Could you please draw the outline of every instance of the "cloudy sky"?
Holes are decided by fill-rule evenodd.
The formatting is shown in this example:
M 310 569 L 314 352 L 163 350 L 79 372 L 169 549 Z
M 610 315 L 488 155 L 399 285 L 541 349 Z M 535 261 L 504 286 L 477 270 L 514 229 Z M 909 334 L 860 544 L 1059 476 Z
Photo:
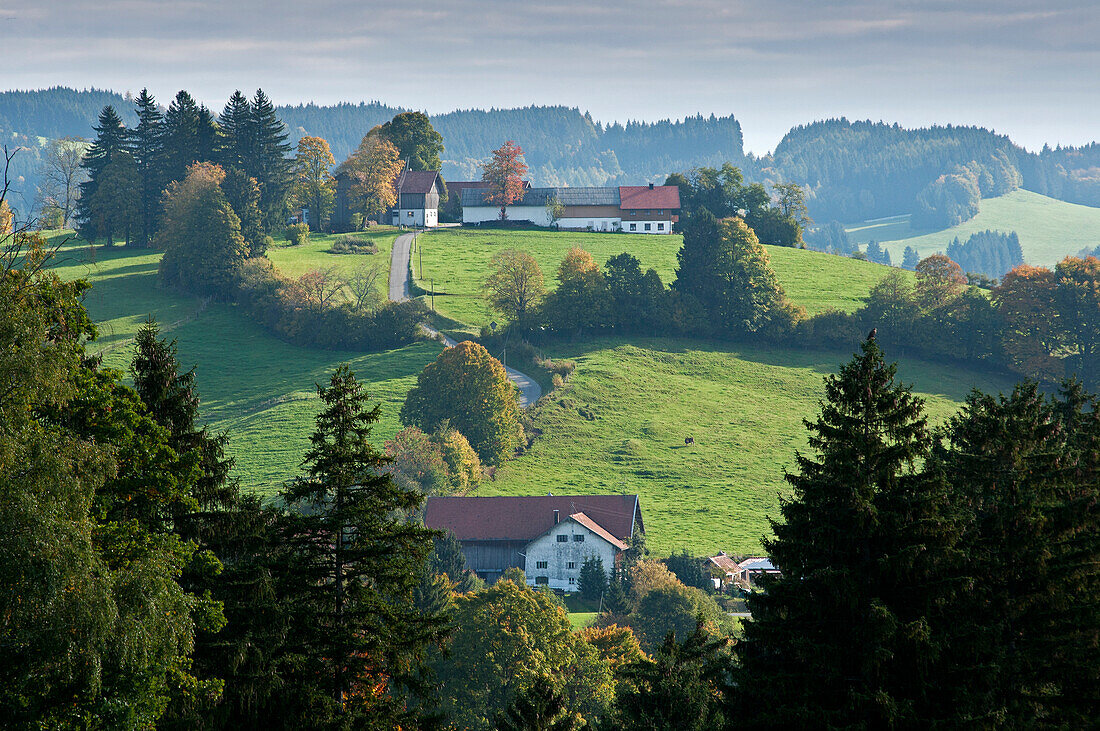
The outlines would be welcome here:
M 741 121 L 749 151 L 770 151 L 790 126 L 830 116 L 881 119 L 909 126 L 951 122 L 990 126 L 1032 149 L 1048 143 L 1078 144 L 1100 138 L 1100 4 L 1093 0 L 909 0 L 639 0 L 630 3 L 595 0 L 305 0 L 296 2 L 237 0 L 0 0 L 0 88 L 33 88 L 56 85 L 136 91 L 146 85 L 162 100 L 183 87 L 218 109 L 233 90 L 263 88 L 279 103 L 374 100 L 434 112 L 475 107 L 563 104 L 587 109 L 599 120 L 658 119 L 698 113 L 733 114 Z

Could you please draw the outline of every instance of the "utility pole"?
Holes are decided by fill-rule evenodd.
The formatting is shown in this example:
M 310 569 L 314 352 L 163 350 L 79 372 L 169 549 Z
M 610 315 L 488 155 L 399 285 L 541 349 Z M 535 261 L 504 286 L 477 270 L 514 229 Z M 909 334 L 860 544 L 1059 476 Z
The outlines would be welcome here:
M 431 280 L 431 300 L 432 304 L 431 307 L 433 311 L 435 310 L 434 303 L 434 289 L 435 291 L 434 282 L 434 276 Z

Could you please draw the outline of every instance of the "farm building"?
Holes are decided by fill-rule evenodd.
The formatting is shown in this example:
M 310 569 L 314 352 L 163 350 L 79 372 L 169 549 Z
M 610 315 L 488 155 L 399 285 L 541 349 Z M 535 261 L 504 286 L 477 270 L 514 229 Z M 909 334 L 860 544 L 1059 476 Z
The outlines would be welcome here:
M 429 497 L 425 502 L 424 523 L 427 528 L 451 531 L 461 543 L 468 567 L 488 582 L 495 581 L 509 567 L 523 568 L 530 585 L 543 585 L 566 591 L 576 591 L 582 565 L 589 556 L 598 556 L 610 573 L 636 530 L 645 533 L 637 495 L 547 496 L 534 497 Z
M 435 227 L 438 223 L 438 210 L 444 184 L 437 171 L 418 171 L 402 170 L 393 183 L 398 203 L 383 219 L 395 225 L 419 227 Z M 335 208 L 331 224 L 335 231 L 351 230 L 351 217 L 354 211 L 350 201 L 351 189 L 354 181 L 348 171 L 342 170 L 336 174 Z
M 529 222 L 535 225 L 572 230 L 617 231 L 658 234 L 669 234 L 678 218 L 680 206 L 678 186 L 656 186 L 651 184 L 647 186 L 528 188 L 522 199 L 506 207 L 508 220 Z M 499 220 L 499 207 L 486 201 L 487 188 L 464 187 L 461 191 L 463 223 L 469 225 Z M 556 217 L 551 201 L 561 204 Z

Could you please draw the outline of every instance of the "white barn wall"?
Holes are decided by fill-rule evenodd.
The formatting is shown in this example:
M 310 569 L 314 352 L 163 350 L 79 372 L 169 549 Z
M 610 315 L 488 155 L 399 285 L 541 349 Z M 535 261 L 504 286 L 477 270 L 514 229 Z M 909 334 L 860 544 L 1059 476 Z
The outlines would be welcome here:
M 511 221 L 527 221 L 535 225 L 547 227 L 550 225 L 550 218 L 544 206 L 508 206 L 507 211 L 507 218 Z M 463 224 L 474 224 L 490 222 L 495 222 L 499 220 L 499 207 L 477 206 L 463 206 Z
M 667 220 L 637 220 L 630 218 L 622 220 L 622 230 L 629 233 L 667 234 L 672 233 L 672 224 Z M 650 224 L 650 230 L 645 230 L 645 224 Z M 631 225 L 636 225 L 636 230 L 630 229 Z M 659 224 L 664 229 L 658 229 Z
M 525 571 L 528 585 L 537 586 L 537 577 L 548 576 L 548 585 L 552 588 L 572 592 L 578 590 L 580 571 L 586 558 L 595 554 L 601 559 L 605 570 L 610 574 L 613 569 L 618 549 L 602 537 L 575 521 L 565 518 L 547 533 L 530 542 L 526 547 Z M 557 535 L 567 535 L 568 541 L 559 543 Z M 543 569 L 537 568 L 539 561 L 547 561 L 547 567 Z M 582 543 L 573 538 L 578 535 L 585 536 Z M 573 562 L 576 568 L 568 569 L 568 562 Z

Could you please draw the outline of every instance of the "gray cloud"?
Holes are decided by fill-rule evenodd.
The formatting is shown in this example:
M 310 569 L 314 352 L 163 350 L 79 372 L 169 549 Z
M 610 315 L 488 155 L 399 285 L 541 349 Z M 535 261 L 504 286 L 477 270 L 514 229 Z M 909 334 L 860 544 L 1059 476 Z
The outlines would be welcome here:
M 634 2 L 475 0 L 269 2 L 122 0 L 0 0 L 0 86 L 22 88 L 57 84 L 135 90 L 146 85 L 163 99 L 184 87 L 217 108 L 233 89 L 262 87 L 279 102 L 379 99 L 388 103 L 438 112 L 458 108 L 557 103 L 580 106 L 603 120 L 653 119 L 697 113 L 733 113 L 741 120 L 749 148 L 759 152 L 772 148 L 789 126 L 829 116 L 882 119 L 912 125 L 936 122 L 974 123 L 995 127 L 1030 147 L 1095 139 L 1100 85 L 1100 13 L 1093 2 L 1057 0 L 1043 4 L 1005 0 L 972 1 L 822 0 L 639 0 Z

